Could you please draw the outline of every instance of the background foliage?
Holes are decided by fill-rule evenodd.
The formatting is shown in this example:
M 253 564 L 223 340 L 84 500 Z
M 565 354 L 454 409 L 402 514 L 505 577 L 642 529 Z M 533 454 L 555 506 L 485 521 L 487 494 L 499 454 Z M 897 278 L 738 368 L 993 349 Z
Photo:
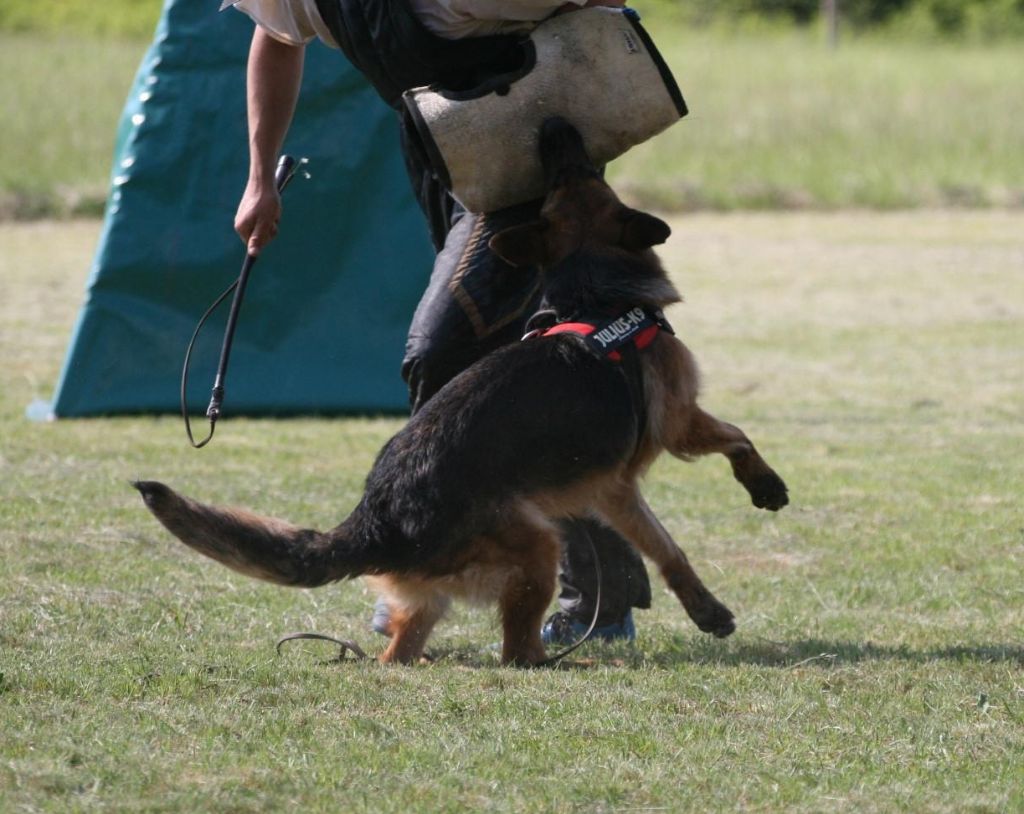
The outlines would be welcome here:
M 883 29 L 906 35 L 960 39 L 969 38 L 986 40 L 1021 36 L 1024 32 L 1024 2 L 1020 0 L 837 0 L 842 22 L 856 32 Z M 657 0 L 658 7 L 695 24 L 748 24 L 753 20 L 770 21 L 808 26 L 819 20 L 821 12 L 821 0 Z
M 1024 87 L 1017 78 L 1024 55 L 1018 34 L 1024 34 L 1024 0 L 840 0 L 845 19 L 838 49 L 830 49 L 819 19 L 819 0 L 635 0 L 691 103 L 691 115 L 680 125 L 617 161 L 610 177 L 636 202 L 665 210 L 814 208 L 1017 207 L 1024 204 Z M 111 0 L 107 2 L 4 0 L 0 7 L 0 108 L 4 113 L 0 151 L 0 220 L 102 213 L 107 191 L 116 123 L 138 62 L 149 43 L 160 11 L 160 0 Z
M 843 21 L 856 30 L 890 27 L 902 33 L 953 38 L 1004 38 L 1024 35 L 1024 0 L 837 0 Z M 125 37 L 145 37 L 151 33 L 161 7 L 161 0 L 106 0 L 99 2 L 84 0 L 5 0 L 0 7 L 0 31 L 72 31 L 83 34 Z M 821 0 L 638 0 L 637 5 L 643 10 L 654 7 L 663 15 L 677 17 L 695 25 L 745 25 L 757 20 L 808 26 L 819 19 Z M 217 0 L 195 0 L 213 5 Z

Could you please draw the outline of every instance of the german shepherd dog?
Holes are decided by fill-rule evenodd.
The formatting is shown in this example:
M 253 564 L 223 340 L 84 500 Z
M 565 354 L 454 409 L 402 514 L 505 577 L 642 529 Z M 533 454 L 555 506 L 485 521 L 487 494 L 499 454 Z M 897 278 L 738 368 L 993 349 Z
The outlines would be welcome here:
M 149 509 L 168 530 L 192 548 L 240 572 L 279 584 L 310 587 L 363 575 L 373 576 L 389 602 L 391 640 L 379 661 L 407 663 L 420 659 L 426 640 L 453 597 L 498 604 L 503 627 L 502 663 L 529 667 L 546 660 L 539 630 L 555 589 L 560 552 L 559 520 L 590 515 L 609 525 L 653 561 L 698 628 L 722 638 L 735 631 L 734 615 L 710 593 L 639 493 L 638 480 L 663 449 L 683 459 L 716 452 L 724 454 L 756 507 L 776 511 L 788 503 L 786 486 L 740 429 L 716 419 L 697 407 L 698 373 L 691 352 L 667 330 L 658 330 L 644 350 L 624 352 L 620 361 L 599 351 L 578 332 L 555 332 L 496 350 L 451 380 L 384 446 L 368 476 L 363 497 L 350 516 L 330 532 L 317 532 L 241 510 L 204 506 L 156 482 L 135 482 Z M 513 266 L 539 266 L 544 303 L 560 323 L 593 314 L 616 316 L 642 309 L 654 313 L 680 299 L 651 248 L 667 239 L 671 230 L 662 220 L 624 206 L 591 164 L 578 131 L 557 118 L 541 128 L 540 151 L 549 189 L 539 219 L 495 234 L 490 248 Z M 632 356 L 638 386 L 630 382 L 625 356 Z

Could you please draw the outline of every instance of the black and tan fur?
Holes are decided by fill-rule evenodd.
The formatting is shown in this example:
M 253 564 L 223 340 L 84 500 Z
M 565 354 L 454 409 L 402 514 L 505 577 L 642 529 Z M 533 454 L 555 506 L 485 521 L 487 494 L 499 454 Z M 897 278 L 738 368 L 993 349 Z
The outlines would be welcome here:
M 541 337 L 497 350 L 453 379 L 385 445 L 367 479 L 364 496 L 351 515 L 333 530 L 321 533 L 240 510 L 211 507 L 193 501 L 156 482 L 136 483 L 152 513 L 184 543 L 242 573 L 284 585 L 313 586 L 361 575 L 373 576 L 391 606 L 391 640 L 380 661 L 409 663 L 420 657 L 430 632 L 453 597 L 498 604 L 503 627 L 502 661 L 519 665 L 534 665 L 546 657 L 539 633 L 557 581 L 560 518 L 593 515 L 610 525 L 658 565 L 663 577 L 699 628 L 722 638 L 735 630 L 733 614 L 710 593 L 642 497 L 637 481 L 663 449 L 683 459 L 722 452 L 757 507 L 778 510 L 788 502 L 786 487 L 738 428 L 715 419 L 697 406 L 698 374 L 692 355 L 677 338 L 663 331 L 641 355 L 644 404 L 632 394 L 621 366 L 595 354 L 575 334 Z M 658 309 L 680 300 L 650 247 L 667 239 L 670 228 L 655 217 L 624 207 L 590 164 L 578 132 L 557 119 L 544 126 L 540 149 L 551 188 L 539 220 L 496 234 L 491 248 L 513 265 L 540 265 L 546 304 L 562 318 L 635 306 Z

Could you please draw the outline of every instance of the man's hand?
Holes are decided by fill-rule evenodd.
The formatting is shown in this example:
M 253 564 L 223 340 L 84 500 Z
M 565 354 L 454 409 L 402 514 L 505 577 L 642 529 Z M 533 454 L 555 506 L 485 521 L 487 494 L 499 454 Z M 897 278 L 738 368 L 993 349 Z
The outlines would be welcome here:
M 273 184 L 267 185 L 259 185 L 250 180 L 241 199 L 235 218 L 234 226 L 242 241 L 246 243 L 248 255 L 257 256 L 261 249 L 276 236 L 282 209 L 280 196 Z

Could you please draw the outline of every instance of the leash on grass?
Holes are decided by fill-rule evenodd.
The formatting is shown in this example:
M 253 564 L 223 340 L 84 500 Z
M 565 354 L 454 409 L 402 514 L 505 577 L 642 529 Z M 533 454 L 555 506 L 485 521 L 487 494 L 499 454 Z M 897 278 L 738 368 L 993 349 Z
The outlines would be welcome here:
M 276 653 L 281 656 L 282 646 L 288 641 L 308 639 L 328 641 L 339 645 L 341 649 L 336 657 L 327 663 L 347 661 L 346 653 L 351 652 L 356 660 L 365 660 L 369 658 L 359 645 L 350 640 L 344 640 L 322 634 L 307 632 L 298 632 L 285 635 L 276 643 Z
M 225 393 L 224 384 L 236 326 L 249 275 L 257 257 L 247 253 L 238 277 L 214 302 L 202 316 L 187 346 L 182 371 L 180 394 L 181 411 L 188 439 L 193 448 L 200 449 L 212 440 L 221 409 Z M 225 331 L 220 357 L 209 404 L 205 414 L 210 423 L 209 435 L 197 443 L 192 432 L 187 402 L 187 386 L 191 355 L 197 338 L 207 320 L 225 299 L 234 292 Z M 283 192 L 299 168 L 308 161 L 304 158 L 298 160 L 286 155 L 280 158 L 275 174 L 275 185 L 279 194 Z
M 584 644 L 592 635 L 598 620 L 601 602 L 601 585 L 602 573 L 595 545 L 587 528 L 581 528 L 590 545 L 594 563 L 597 586 L 594 614 L 587 630 L 578 640 L 561 651 L 536 664 L 533 668 L 555 667 L 560 661 Z M 278 655 L 282 654 L 282 646 L 289 641 L 300 640 L 319 640 L 326 641 L 339 645 L 341 649 L 335 658 L 324 663 L 326 664 L 365 660 L 370 658 L 359 645 L 352 641 L 312 632 L 298 632 L 285 635 L 278 640 L 275 648 Z M 354 656 L 350 659 L 345 656 L 349 651 Z

